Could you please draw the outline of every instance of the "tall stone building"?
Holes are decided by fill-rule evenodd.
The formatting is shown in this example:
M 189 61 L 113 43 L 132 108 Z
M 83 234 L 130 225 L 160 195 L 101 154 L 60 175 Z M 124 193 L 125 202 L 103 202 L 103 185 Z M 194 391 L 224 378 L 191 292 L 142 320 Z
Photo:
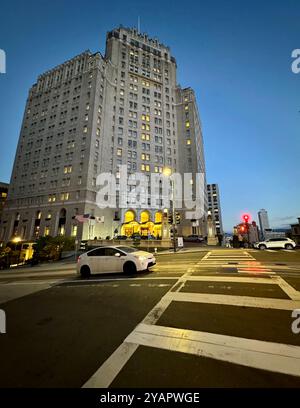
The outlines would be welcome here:
M 116 232 L 128 235 L 134 233 L 162 235 L 162 224 L 164 216 L 164 208 L 151 208 L 150 197 L 143 208 L 135 208 L 133 199 L 126 208 L 119 208 L 119 192 L 116 192 L 117 208 L 101 209 L 96 205 L 97 185 L 97 175 L 104 172 L 115 174 L 117 178 L 117 190 L 120 167 L 125 165 L 129 174 L 141 172 L 150 178 L 151 173 L 161 174 L 167 165 L 174 173 L 194 173 L 190 180 L 195 189 L 195 172 L 202 172 L 205 181 L 205 167 L 201 126 L 194 91 L 190 88 L 182 89 L 176 82 L 176 61 L 169 49 L 158 41 L 138 32 L 134 29 L 118 27 L 107 34 L 105 56 L 87 51 L 40 75 L 30 90 L 26 104 L 11 180 L 8 198 L 2 219 L 0 239 L 10 240 L 15 235 L 27 240 L 41 236 L 62 234 L 74 236 L 80 239 L 111 236 Z M 186 220 L 182 216 L 181 233 L 205 233 L 206 195 L 201 205 L 203 211 L 199 219 Z M 135 187 L 128 185 L 128 191 Z

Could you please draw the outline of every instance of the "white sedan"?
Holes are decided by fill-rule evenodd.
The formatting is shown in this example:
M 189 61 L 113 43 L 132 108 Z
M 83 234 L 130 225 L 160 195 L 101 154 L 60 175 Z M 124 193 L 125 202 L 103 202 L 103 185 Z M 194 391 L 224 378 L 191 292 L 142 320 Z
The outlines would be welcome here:
M 92 274 L 105 273 L 118 273 L 123 272 L 127 274 L 133 274 L 139 271 L 143 271 L 156 264 L 156 260 L 152 253 L 141 251 L 135 248 L 123 246 L 112 246 L 98 247 L 80 255 L 77 262 L 77 273 L 86 278 Z

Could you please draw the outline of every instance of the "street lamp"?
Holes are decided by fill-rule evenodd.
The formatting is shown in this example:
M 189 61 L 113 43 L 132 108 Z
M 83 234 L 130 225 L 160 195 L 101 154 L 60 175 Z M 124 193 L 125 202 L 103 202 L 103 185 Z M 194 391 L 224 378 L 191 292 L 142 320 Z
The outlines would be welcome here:
M 175 183 L 173 178 L 170 178 L 171 186 L 171 190 L 172 196 L 171 194 L 172 205 L 171 209 L 172 213 L 172 222 L 173 240 L 173 248 L 175 253 L 176 251 L 176 234 L 175 227 L 176 229 L 175 211 Z M 172 175 L 172 169 L 169 167 L 164 167 L 162 172 L 164 176 L 169 177 Z

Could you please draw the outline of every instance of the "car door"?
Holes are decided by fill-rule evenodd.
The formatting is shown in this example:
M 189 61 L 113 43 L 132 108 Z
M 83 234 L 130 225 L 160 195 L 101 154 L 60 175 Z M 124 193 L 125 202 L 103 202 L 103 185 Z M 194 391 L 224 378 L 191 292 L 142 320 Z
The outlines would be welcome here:
M 278 247 L 278 243 L 276 238 L 270 238 L 267 243 L 267 247 L 271 249 L 276 248 Z
M 105 252 L 105 248 L 103 247 L 101 248 L 97 248 L 87 253 L 89 260 L 88 258 L 88 263 L 90 267 L 92 273 L 105 273 L 107 268 L 107 258 Z
M 107 260 L 107 271 L 110 272 L 123 272 L 123 266 L 125 254 L 116 248 L 108 247 L 106 248 L 105 249 L 105 253 Z M 116 256 L 117 253 L 121 254 L 119 255 L 121 256 Z

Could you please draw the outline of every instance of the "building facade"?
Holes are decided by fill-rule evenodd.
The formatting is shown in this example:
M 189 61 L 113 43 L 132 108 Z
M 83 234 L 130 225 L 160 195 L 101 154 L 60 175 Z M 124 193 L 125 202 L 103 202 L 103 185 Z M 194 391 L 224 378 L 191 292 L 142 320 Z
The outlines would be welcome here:
M 208 209 L 211 214 L 213 222 L 214 222 L 217 236 L 218 235 L 224 235 L 223 225 L 222 220 L 222 214 L 221 207 L 220 194 L 218 184 L 207 184 L 207 189 Z
M 169 49 L 158 41 L 138 32 L 134 29 L 118 27 L 107 34 L 105 56 L 87 51 L 39 76 L 29 92 L 16 153 L 7 202 L 2 218 L 0 239 L 8 240 L 15 236 L 28 240 L 47 235 L 66 235 L 84 239 L 112 237 L 116 232 L 130 236 L 134 233 L 150 234 L 161 237 L 165 210 L 160 199 L 152 209 L 150 197 L 139 208 L 135 204 L 134 193 L 127 201 L 127 205 L 120 208 L 120 168 L 125 165 L 129 176 L 140 172 L 150 179 L 150 173 L 161 174 L 166 166 L 174 173 L 190 172 L 193 189 L 196 182 L 195 173 L 200 172 L 205 176 L 205 166 L 201 125 L 194 92 L 191 88 L 182 89 L 177 83 L 176 76 L 177 64 Z M 102 173 L 110 173 L 116 176 L 116 204 L 114 208 L 98 208 L 96 201 L 98 189 L 97 176 Z M 191 233 L 196 224 L 199 233 L 205 234 L 206 197 L 204 193 L 202 215 L 196 220 L 186 220 L 182 217 L 181 232 Z M 135 180 L 127 188 L 128 193 L 135 189 Z
M 1 223 L 1 219 L 4 206 L 7 199 L 9 185 L 8 183 L 0 182 L 0 221 Z
M 260 227 L 261 237 L 262 239 L 265 238 L 265 230 L 270 230 L 269 219 L 268 217 L 268 213 L 265 209 L 261 209 L 258 213 L 259 223 Z

